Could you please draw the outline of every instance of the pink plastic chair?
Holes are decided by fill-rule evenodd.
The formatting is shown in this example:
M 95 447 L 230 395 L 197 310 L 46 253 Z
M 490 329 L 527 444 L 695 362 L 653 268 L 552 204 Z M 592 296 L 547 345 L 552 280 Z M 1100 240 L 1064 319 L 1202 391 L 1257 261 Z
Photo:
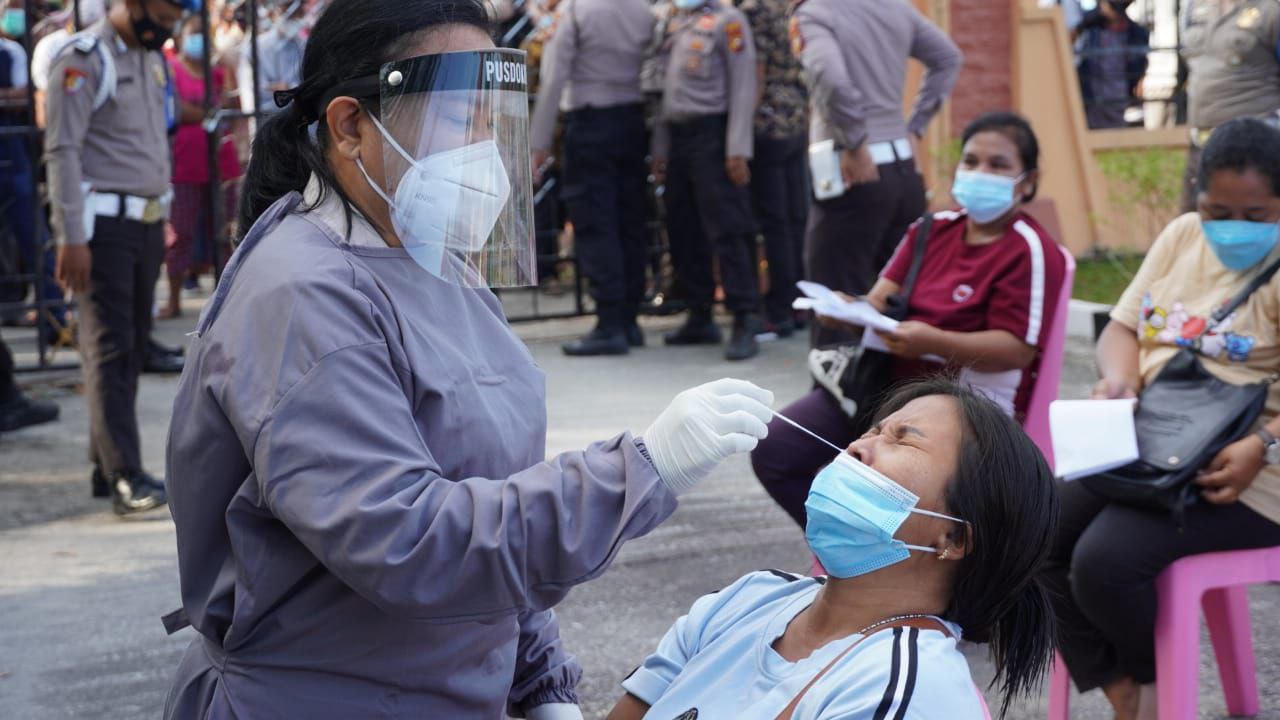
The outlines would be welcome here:
M 993 720 L 984 696 L 980 689 L 975 684 L 975 688 L 985 720 Z
M 1043 349 L 1037 377 L 1031 393 L 1023 426 L 1028 435 L 1042 452 L 1051 467 L 1054 461 L 1049 421 L 1049 405 L 1058 398 L 1060 382 L 1064 360 L 1066 331 L 1076 266 L 1073 256 L 1064 246 L 1058 246 L 1066 261 L 1066 270 L 1050 332 Z
M 1156 621 L 1157 716 L 1162 720 L 1194 720 L 1198 716 L 1199 650 L 1199 609 L 1202 605 L 1217 660 L 1228 712 L 1232 716 L 1255 716 L 1260 710 L 1255 661 L 1252 647 L 1247 588 L 1251 584 L 1280 581 L 1280 547 L 1253 550 L 1209 553 L 1187 557 L 1173 563 L 1156 579 L 1159 599 Z M 1049 720 L 1068 720 L 1070 681 L 1060 655 L 1056 657 L 1050 683 Z

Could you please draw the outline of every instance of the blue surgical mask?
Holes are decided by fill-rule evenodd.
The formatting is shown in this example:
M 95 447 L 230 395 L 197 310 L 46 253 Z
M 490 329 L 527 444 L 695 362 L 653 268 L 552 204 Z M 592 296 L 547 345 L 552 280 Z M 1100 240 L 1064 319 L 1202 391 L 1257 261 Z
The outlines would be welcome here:
M 13 38 L 21 37 L 25 33 L 26 23 L 26 19 L 25 10 L 18 8 L 11 8 L 4 11 L 3 17 L 0 21 L 0 31 Z
M 912 513 L 964 523 L 957 518 L 914 508 L 920 498 L 905 488 L 843 452 L 815 477 L 805 505 L 807 513 L 806 538 L 810 547 L 821 563 L 833 577 L 846 578 L 864 575 L 907 559 L 911 550 L 932 553 L 939 552 L 936 548 L 908 544 L 892 536 Z
M 983 224 L 995 221 L 1005 215 L 1016 204 L 1015 189 L 1023 176 L 1011 177 L 974 171 L 958 170 L 953 183 L 952 196 L 968 213 L 977 222 Z
M 204 39 L 202 35 L 197 34 L 193 34 L 185 37 L 182 44 L 182 52 L 189 57 L 193 59 L 199 60 L 204 57 Z
M 690 10 L 695 9 L 705 4 L 708 0 L 672 0 L 675 7 L 682 10 Z
M 1280 236 L 1280 225 L 1273 223 L 1235 220 L 1202 221 L 1203 230 L 1209 245 L 1221 263 L 1228 268 L 1237 272 L 1246 270 L 1258 264 L 1274 249 Z

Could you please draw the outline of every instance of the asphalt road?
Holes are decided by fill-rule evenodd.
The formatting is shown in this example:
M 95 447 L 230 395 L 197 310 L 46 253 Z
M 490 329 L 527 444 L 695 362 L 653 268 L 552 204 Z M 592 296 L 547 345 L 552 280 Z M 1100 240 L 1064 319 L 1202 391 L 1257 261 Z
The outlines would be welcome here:
M 63 422 L 0 437 L 0 718 L 157 718 L 172 671 L 192 632 L 166 637 L 157 618 L 178 605 L 173 525 L 164 511 L 124 522 L 111 515 L 105 503 L 89 499 L 84 449 L 88 438 L 83 399 L 66 387 L 40 385 L 33 391 L 60 402 Z M 616 683 L 644 658 L 670 624 L 701 594 L 718 589 L 748 571 L 770 567 L 804 571 L 809 563 L 801 532 L 760 490 L 744 458 L 728 462 L 683 502 L 675 515 L 651 535 L 627 545 L 605 576 L 575 590 L 559 608 L 565 642 L 587 670 L 580 688 L 586 717 L 602 717 L 620 693 Z M 806 388 L 803 338 L 768 344 L 759 358 L 744 364 L 726 364 L 714 348 L 662 349 L 656 331 L 670 321 L 647 321 L 650 346 L 626 358 L 568 359 L 559 353 L 557 340 L 586 329 L 584 320 L 518 326 L 548 376 L 550 425 L 549 452 L 573 449 L 626 429 L 640 431 L 683 388 L 731 374 L 773 389 L 782 403 Z M 1253 589 L 1254 631 L 1265 718 L 1280 718 L 1280 589 L 1270 586 Z M 175 379 L 147 376 L 142 383 L 140 405 L 146 461 L 153 470 L 161 470 L 163 446 Z M 1088 347 L 1073 346 L 1064 381 L 1064 396 L 1083 396 L 1092 378 Z M 1202 664 L 1202 717 L 1222 717 L 1225 712 L 1212 657 L 1205 642 Z M 1101 697 L 1073 698 L 1073 717 L 1110 718 Z M 1037 696 L 1015 706 L 1011 718 L 1044 718 L 1044 700 Z M 969 647 L 975 679 L 983 686 L 991 675 L 983 647 Z M 171 342 L 181 341 L 184 323 L 164 322 L 160 333 Z

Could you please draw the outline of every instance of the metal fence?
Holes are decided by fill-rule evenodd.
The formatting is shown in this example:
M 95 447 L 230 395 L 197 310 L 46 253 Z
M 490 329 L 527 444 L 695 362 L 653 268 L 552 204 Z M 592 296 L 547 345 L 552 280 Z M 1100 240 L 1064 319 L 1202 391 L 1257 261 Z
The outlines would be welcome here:
M 12 227 L 8 219 L 8 207 L 20 200 L 15 196 L 0 199 L 0 233 L 0 252 L 8 251 L 8 263 L 0 264 L 0 292 L 4 293 L 0 306 L 0 314 L 7 318 L 36 313 L 35 331 L 36 365 L 19 364 L 16 371 L 72 369 L 79 366 L 73 362 L 54 362 L 52 338 L 42 329 L 55 321 L 51 314 L 57 309 L 69 310 L 72 306 L 62 296 L 50 297 L 45 293 L 44 279 L 51 270 L 49 256 L 52 246 L 52 236 L 48 231 L 41 190 L 41 177 L 43 166 L 41 161 L 42 133 L 36 123 L 35 85 L 31 80 L 30 64 L 34 48 L 33 35 L 36 17 L 35 3 L 24 0 L 25 26 L 21 42 L 28 61 L 26 93 L 23 99 L 0 102 L 0 114 L 7 116 L 0 126 L 0 139 L 20 138 L 28 160 L 31 205 L 30 209 L 30 237 L 19 237 L 20 228 Z M 76 29 L 82 28 L 77 0 L 72 5 L 72 16 Z M 18 166 L 3 167 L 0 162 L 0 172 L 17 178 Z M 33 288 L 32 299 L 27 301 L 25 288 L 30 283 Z M 28 253 L 21 252 L 21 243 L 28 243 Z

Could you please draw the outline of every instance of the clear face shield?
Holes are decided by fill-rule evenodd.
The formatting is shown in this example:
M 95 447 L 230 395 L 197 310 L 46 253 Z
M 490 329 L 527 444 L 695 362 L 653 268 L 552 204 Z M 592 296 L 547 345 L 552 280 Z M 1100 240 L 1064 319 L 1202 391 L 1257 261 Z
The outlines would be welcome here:
M 525 54 L 521 51 L 491 50 L 421 56 L 383 65 L 379 75 L 380 114 L 374 119 L 382 132 L 385 186 L 366 175 L 371 185 L 388 202 L 393 226 L 406 251 L 424 270 L 461 287 L 518 287 L 536 284 L 536 258 L 528 130 L 528 105 Z

